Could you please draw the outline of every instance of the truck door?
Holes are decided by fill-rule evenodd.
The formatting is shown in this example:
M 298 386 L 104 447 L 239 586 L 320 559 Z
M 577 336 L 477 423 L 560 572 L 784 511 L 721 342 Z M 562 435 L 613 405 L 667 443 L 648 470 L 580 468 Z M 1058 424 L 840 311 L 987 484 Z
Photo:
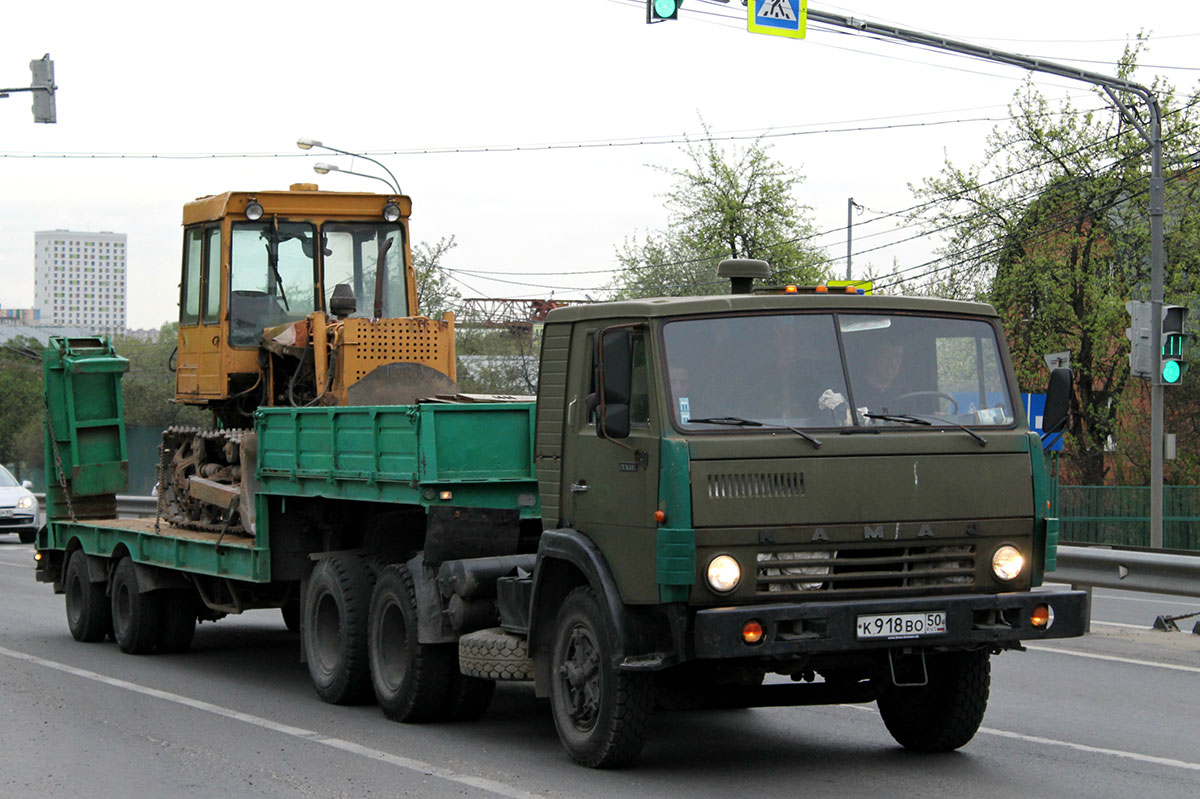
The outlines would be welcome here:
M 597 436 L 597 412 L 588 413 L 586 397 L 594 391 L 594 343 L 599 324 L 593 327 L 576 326 L 570 362 L 587 366 L 572 371 L 569 389 L 570 402 L 562 474 L 562 516 L 571 527 L 587 535 L 603 550 L 625 602 L 657 602 L 655 574 L 655 545 L 657 525 L 653 517 L 658 502 L 659 420 L 655 419 L 649 334 L 642 328 L 632 328 L 633 389 L 630 406 L 630 436 L 622 439 L 608 439 Z

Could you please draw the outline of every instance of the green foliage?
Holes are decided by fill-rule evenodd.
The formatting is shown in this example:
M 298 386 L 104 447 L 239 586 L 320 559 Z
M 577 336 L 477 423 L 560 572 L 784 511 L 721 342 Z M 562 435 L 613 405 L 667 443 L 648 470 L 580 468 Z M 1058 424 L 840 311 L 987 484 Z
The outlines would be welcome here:
M 726 153 L 709 139 L 705 145 L 688 142 L 682 149 L 692 164 L 687 169 L 655 168 L 675 179 L 672 189 L 663 196 L 670 219 L 666 231 L 648 231 L 643 239 L 627 239 L 616 255 L 623 269 L 609 286 L 617 298 L 727 293 L 728 282 L 716 278 L 716 265 L 724 258 L 755 258 L 768 261 L 779 283 L 811 283 L 823 277 L 824 252 L 808 243 L 816 232 L 808 218 L 809 208 L 796 203 L 792 193 L 804 178 L 783 164 L 768 157 L 768 148 L 758 139 L 747 149 Z
M 456 336 L 458 382 L 460 390 L 465 393 L 484 393 L 530 395 L 537 394 L 538 360 L 540 353 L 540 337 L 534 338 L 525 326 L 518 326 L 514 329 L 458 329 Z
M 1068 479 L 1087 484 L 1103 484 L 1113 465 L 1105 451 L 1121 440 L 1121 414 L 1142 412 L 1123 397 L 1129 382 L 1126 301 L 1148 298 L 1150 278 L 1148 203 L 1149 160 L 1146 142 L 1099 89 L 1096 94 L 1107 107 L 1097 111 L 1077 110 L 1068 99 L 1055 110 L 1030 80 L 1014 95 L 1009 122 L 992 130 L 980 165 L 963 170 L 948 161 L 939 176 L 925 180 L 915 195 L 929 203 L 920 216 L 930 230 L 948 231 L 947 243 L 940 253 L 949 265 L 926 280 L 924 292 L 992 301 L 1003 318 L 1022 391 L 1044 392 L 1048 377 L 1044 354 L 1069 350 L 1076 381 L 1064 468 Z M 1167 297 L 1193 297 L 1200 215 L 1196 204 L 1197 176 L 1190 166 L 1167 169 Z M 1181 107 L 1169 85 L 1155 84 L 1163 114 L 1163 163 L 1187 163 L 1200 144 L 1195 97 Z M 1116 65 L 1120 77 L 1131 76 L 1142 41 L 1138 40 Z
M 454 236 L 440 239 L 435 243 L 417 242 L 412 248 L 412 256 L 416 272 L 417 292 L 417 301 L 419 312 L 429 318 L 440 319 L 446 311 L 454 311 L 460 303 L 461 295 L 453 284 L 449 274 L 443 263 L 445 255 L 456 246 Z
M 41 345 L 34 339 L 19 337 L 6 342 L 0 349 L 0 403 L 0 463 L 24 464 L 28 467 L 38 467 L 44 458 L 41 447 L 44 412 L 41 371 Z
M 148 427 L 161 429 L 173 425 L 209 425 L 213 423 L 208 412 L 172 401 L 175 393 L 174 352 L 177 341 L 177 322 L 163 325 L 154 341 L 128 336 L 115 336 L 113 342 L 116 352 L 130 361 L 130 368 L 121 380 L 126 422 L 128 426 Z

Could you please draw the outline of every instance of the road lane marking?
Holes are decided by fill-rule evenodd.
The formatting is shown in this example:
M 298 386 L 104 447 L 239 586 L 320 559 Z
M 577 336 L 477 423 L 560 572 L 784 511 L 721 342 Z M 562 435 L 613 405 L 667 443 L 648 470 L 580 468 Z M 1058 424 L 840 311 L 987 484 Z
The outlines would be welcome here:
M 1087 745 L 1074 742 L 1048 738 L 981 726 L 978 730 L 978 734 L 984 734 L 1048 746 L 1056 746 L 1094 754 L 1102 754 L 1156 765 L 1172 767 L 1195 771 L 1200 771 L 1200 763 L 1191 762 L 1128 751 Z M 877 709 L 870 706 L 843 704 L 839 707 L 879 714 Z
M 1200 599 L 1191 602 L 1174 600 L 1170 600 L 1150 599 L 1142 597 L 1130 597 L 1111 594 L 1093 594 L 1094 597 L 1119 601 L 1124 601 L 1145 603 L 1159 605 L 1176 605 L 1186 607 L 1197 607 L 1200 603 Z
M 1173 670 L 1195 673 L 1200 673 L 1200 667 L 1161 663 L 1136 659 L 1082 652 L 1038 645 L 1025 645 L 1029 651 L 1038 651 L 1092 659 Z
M 1148 631 L 1152 630 L 1153 628 L 1147 625 L 1141 625 L 1125 623 L 1111 622 L 1095 620 L 1091 620 L 1091 624 L 1096 625 L 1143 630 Z
M 1124 758 L 1156 765 L 1200 771 L 1200 763 L 1196 763 L 1127 751 L 1087 745 L 1068 741 L 1064 741 L 980 726 L 979 732 L 994 736 L 1008 738 L 1041 745 L 1062 747 L 1084 752 Z
M 544 796 L 527 792 L 501 782 L 458 772 L 426 762 L 367 747 L 345 739 L 328 737 L 315 731 L 293 726 L 181 695 L 144 686 L 0 646 L 0 654 L 96 682 L 213 714 L 387 764 L 513 799 L 544 799 Z

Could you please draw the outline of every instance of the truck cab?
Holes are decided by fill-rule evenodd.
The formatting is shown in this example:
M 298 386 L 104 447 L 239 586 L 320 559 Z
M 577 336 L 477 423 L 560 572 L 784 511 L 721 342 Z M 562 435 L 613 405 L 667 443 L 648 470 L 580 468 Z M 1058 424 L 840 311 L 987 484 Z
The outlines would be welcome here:
M 604 623 L 621 632 L 613 637 L 611 686 L 652 677 L 659 703 L 679 700 L 754 705 L 878 700 L 885 722 L 900 742 L 915 749 L 957 749 L 975 733 L 986 705 L 988 657 L 1028 639 L 1081 635 L 1088 615 L 1083 593 L 1034 591 L 1053 564 L 1058 529 L 1048 510 L 1042 447 L 1024 417 L 998 317 L 992 307 L 973 303 L 813 291 L 619 302 L 555 310 L 545 325 L 535 448 L 545 529 L 528 636 L 541 693 L 571 695 L 584 689 L 568 676 L 586 670 L 572 635 L 601 639 Z M 583 575 L 606 619 L 590 635 L 551 621 L 571 585 L 566 564 Z M 592 710 L 555 704 L 563 742 L 595 720 Z M 772 672 L 791 682 L 762 684 Z

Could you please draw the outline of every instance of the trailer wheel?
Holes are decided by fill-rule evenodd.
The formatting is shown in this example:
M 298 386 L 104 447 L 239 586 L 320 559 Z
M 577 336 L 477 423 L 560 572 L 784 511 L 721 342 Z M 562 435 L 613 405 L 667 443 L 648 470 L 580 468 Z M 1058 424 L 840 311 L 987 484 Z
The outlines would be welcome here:
M 111 605 L 105 591 L 105 583 L 94 583 L 90 581 L 86 554 L 80 549 L 70 557 L 65 574 L 65 603 L 68 626 L 75 641 L 92 643 L 103 641 L 112 628 Z
M 165 591 L 162 596 L 162 616 L 157 649 L 162 653 L 179 653 L 187 651 L 190 647 L 195 634 L 197 619 L 196 596 L 190 591 Z
M 131 654 L 145 654 L 153 650 L 158 638 L 162 616 L 160 598 L 156 593 L 139 593 L 135 569 L 132 559 L 125 557 L 119 561 L 113 573 L 111 591 L 111 612 L 114 638 L 122 651 Z
M 890 687 L 877 701 L 881 717 L 894 739 L 905 748 L 918 751 L 941 752 L 957 749 L 971 740 L 979 728 L 985 713 L 989 695 L 990 675 L 989 653 L 985 651 L 947 653 L 927 656 L 928 684 L 918 687 Z
M 369 574 L 360 557 L 346 555 L 334 555 L 320 560 L 310 576 L 304 611 L 304 630 L 303 643 L 310 676 L 317 694 L 325 701 L 334 704 L 351 704 L 366 701 L 370 697 L 371 684 L 367 652 L 367 622 L 371 591 Z
M 551 705 L 553 718 L 562 744 L 573 759 L 589 767 L 604 768 L 628 765 L 636 758 L 644 745 L 647 720 L 654 703 L 653 684 L 650 675 L 623 673 L 613 663 L 615 644 L 600 603 L 590 587 L 574 589 L 566 598 L 558 614 L 553 637 L 551 679 Z
M 386 567 L 378 576 L 371 602 L 368 641 L 372 680 L 377 701 L 384 714 L 392 720 L 413 723 L 433 720 L 441 716 L 449 701 L 450 682 L 455 665 L 453 644 L 426 645 L 418 643 L 418 619 L 415 588 L 407 566 L 399 564 Z

